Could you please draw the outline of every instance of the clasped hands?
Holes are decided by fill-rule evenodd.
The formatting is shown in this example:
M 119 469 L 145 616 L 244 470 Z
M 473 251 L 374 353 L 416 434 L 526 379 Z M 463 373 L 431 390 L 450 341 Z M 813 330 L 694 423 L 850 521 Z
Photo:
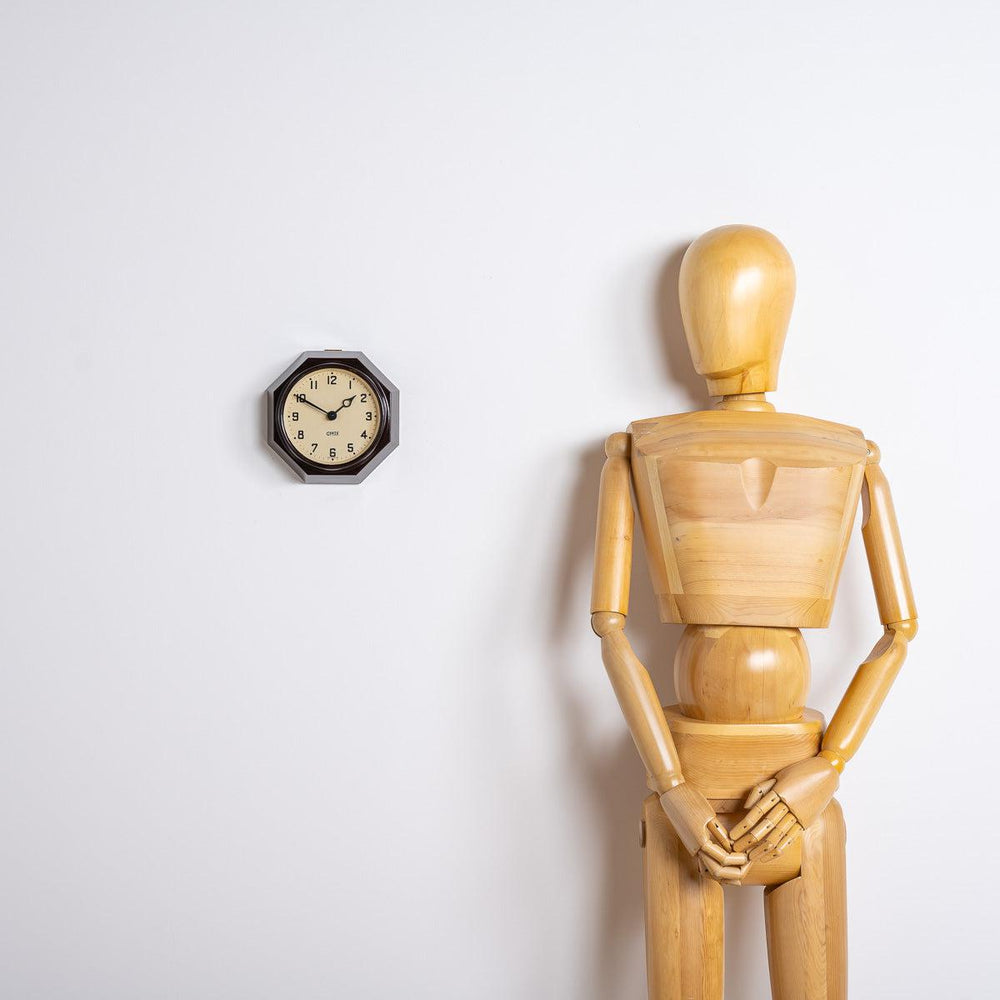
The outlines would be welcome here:
M 816 756 L 781 769 L 774 777 L 755 786 L 744 803 L 747 813 L 735 827 L 727 831 L 704 796 L 686 781 L 669 789 L 660 796 L 660 802 L 685 848 L 697 858 L 700 871 L 724 884 L 740 884 L 753 864 L 778 858 L 823 812 L 839 785 L 839 773 L 826 757 Z

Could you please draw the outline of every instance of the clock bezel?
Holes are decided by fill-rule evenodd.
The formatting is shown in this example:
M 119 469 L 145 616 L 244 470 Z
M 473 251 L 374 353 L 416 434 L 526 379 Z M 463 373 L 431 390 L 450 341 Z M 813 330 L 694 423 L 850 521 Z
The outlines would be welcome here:
M 303 482 L 353 484 L 364 480 L 398 444 L 398 389 L 362 352 L 352 351 L 304 351 L 267 389 L 267 438 L 269 446 Z M 355 372 L 369 383 L 376 394 L 382 411 L 381 427 L 374 443 L 361 455 L 352 461 L 335 466 L 321 465 L 300 454 L 288 438 L 283 425 L 282 413 L 287 396 L 295 382 L 310 371 L 334 367 Z

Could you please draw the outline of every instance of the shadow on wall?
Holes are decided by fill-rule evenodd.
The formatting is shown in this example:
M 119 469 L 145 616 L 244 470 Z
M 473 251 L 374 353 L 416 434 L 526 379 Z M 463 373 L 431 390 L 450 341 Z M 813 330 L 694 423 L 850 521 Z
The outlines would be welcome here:
M 658 274 L 653 304 L 654 318 L 664 362 L 664 370 L 668 380 L 683 392 L 691 409 L 704 409 L 708 404 L 707 389 L 704 379 L 695 371 L 688 349 L 679 306 L 678 286 L 681 263 L 689 243 L 683 243 L 676 246 L 668 252 Z
M 601 1000 L 622 995 L 622 984 L 633 982 L 643 971 L 634 967 L 642 933 L 642 861 L 638 838 L 641 803 L 646 794 L 642 765 L 623 723 L 621 736 L 610 750 L 596 740 L 578 692 L 577 672 L 581 665 L 556 657 L 554 682 L 564 712 L 568 759 L 574 762 L 572 778 L 581 786 L 590 809 L 590 829 L 599 832 L 602 848 L 600 901 L 593 917 L 592 940 L 579 953 L 591 966 L 580 976 L 590 989 L 580 1000 Z M 577 479 L 568 498 L 562 551 L 553 583 L 558 598 L 553 617 L 553 637 L 557 642 L 587 624 L 587 609 L 576 605 L 582 578 L 589 579 L 592 565 L 599 479 L 604 459 L 603 442 L 595 443 L 581 452 Z M 651 674 L 662 702 L 673 702 L 672 664 L 683 627 L 660 623 L 639 536 L 634 549 L 633 580 L 628 621 L 628 638 Z M 686 394 L 694 410 L 706 406 L 704 382 L 692 368 L 682 327 L 677 294 L 678 274 L 686 244 L 675 247 L 668 255 L 656 279 L 653 308 L 667 375 Z M 585 669 L 601 670 L 599 642 L 593 638 L 593 657 Z M 636 419 L 657 414 L 636 414 Z

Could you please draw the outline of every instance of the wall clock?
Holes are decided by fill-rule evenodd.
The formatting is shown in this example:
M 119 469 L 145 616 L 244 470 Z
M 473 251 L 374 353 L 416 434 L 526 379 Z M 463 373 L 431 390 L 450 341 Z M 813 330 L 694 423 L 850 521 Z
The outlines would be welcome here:
M 397 447 L 399 427 L 398 390 L 362 352 L 330 350 L 304 352 L 267 388 L 268 444 L 304 483 L 359 483 Z

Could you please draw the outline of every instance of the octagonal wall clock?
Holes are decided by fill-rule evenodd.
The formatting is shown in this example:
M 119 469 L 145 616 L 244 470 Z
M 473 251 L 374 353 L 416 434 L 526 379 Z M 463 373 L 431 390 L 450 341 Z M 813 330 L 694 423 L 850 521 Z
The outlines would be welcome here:
M 397 447 L 399 436 L 398 389 L 362 352 L 331 350 L 304 352 L 267 388 L 268 444 L 304 483 L 360 483 Z

